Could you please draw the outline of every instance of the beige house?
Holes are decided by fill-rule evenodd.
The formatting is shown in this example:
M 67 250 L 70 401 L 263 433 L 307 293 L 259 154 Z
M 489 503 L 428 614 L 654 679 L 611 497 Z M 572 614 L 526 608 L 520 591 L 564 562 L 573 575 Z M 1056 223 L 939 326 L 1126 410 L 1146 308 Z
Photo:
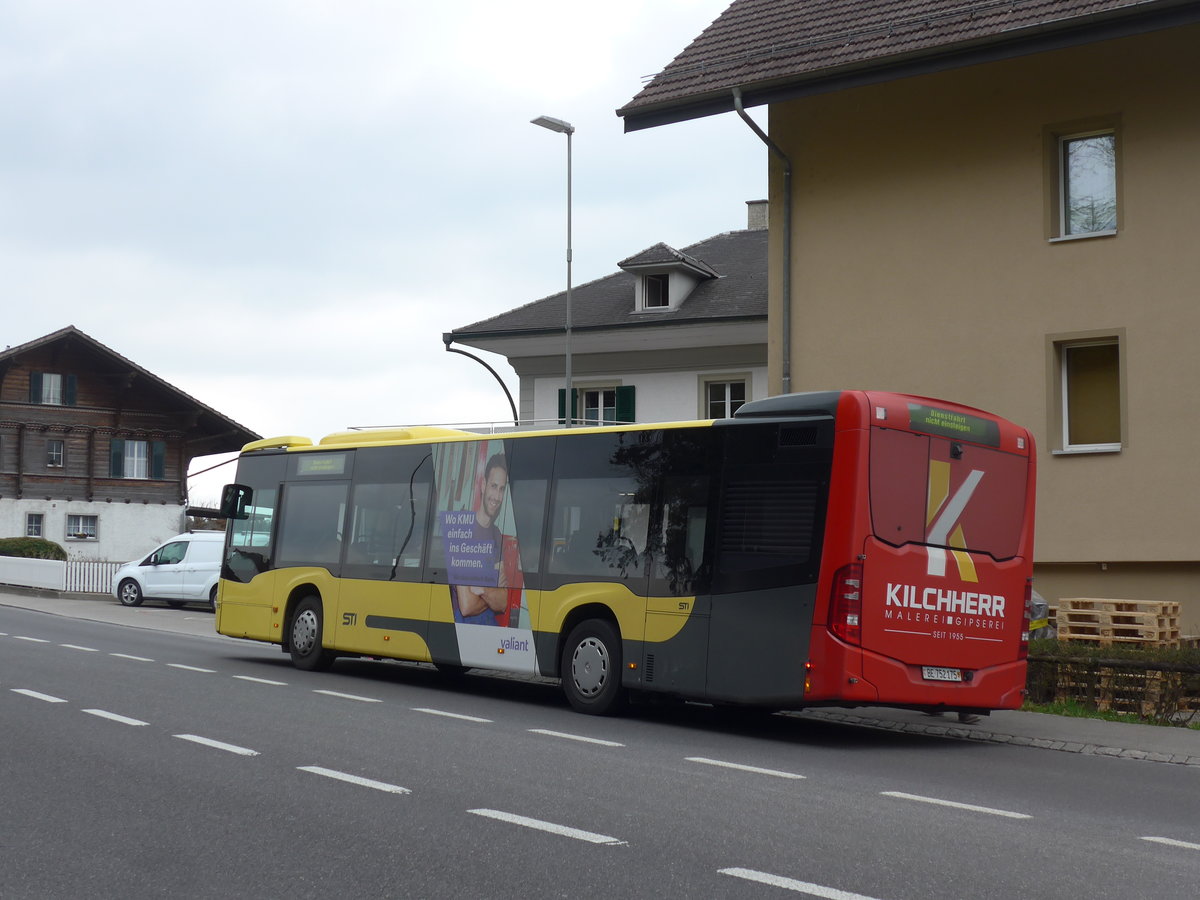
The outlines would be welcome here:
M 1049 599 L 1088 596 L 1181 601 L 1184 633 L 1200 634 L 1200 408 L 1195 386 L 1200 377 L 1200 64 L 1200 3 L 1148 2 L 793 2 L 786 0 L 738 0 L 620 112 L 628 131 L 766 103 L 771 144 L 769 350 L 770 391 L 879 387 L 952 399 L 995 411 L 1032 428 L 1039 442 L 1037 589 Z

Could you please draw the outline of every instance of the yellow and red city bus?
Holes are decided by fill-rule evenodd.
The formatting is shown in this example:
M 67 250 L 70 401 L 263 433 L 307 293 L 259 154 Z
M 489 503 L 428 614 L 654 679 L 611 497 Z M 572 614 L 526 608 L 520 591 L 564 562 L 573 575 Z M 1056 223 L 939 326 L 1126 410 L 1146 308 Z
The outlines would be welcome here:
M 289 436 L 247 444 L 222 502 L 229 524 L 217 615 L 219 633 L 280 644 L 300 669 L 325 669 L 340 655 L 425 661 L 454 672 L 473 667 L 558 677 L 573 707 L 596 715 L 615 711 L 631 691 L 782 709 L 822 705 L 886 705 L 928 710 L 982 711 L 1020 706 L 1024 690 L 1032 569 L 1035 456 L 1030 432 L 995 415 L 953 403 L 893 393 L 844 391 L 785 395 L 746 403 L 730 419 L 487 435 L 431 427 L 338 433 L 319 442 Z

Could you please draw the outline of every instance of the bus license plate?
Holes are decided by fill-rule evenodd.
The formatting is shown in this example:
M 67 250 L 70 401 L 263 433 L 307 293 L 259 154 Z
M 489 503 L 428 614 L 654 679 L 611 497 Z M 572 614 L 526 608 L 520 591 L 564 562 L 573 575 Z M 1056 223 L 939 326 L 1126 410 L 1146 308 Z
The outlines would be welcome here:
M 922 669 L 924 680 L 952 682 L 959 682 L 963 681 L 961 669 L 924 666 Z

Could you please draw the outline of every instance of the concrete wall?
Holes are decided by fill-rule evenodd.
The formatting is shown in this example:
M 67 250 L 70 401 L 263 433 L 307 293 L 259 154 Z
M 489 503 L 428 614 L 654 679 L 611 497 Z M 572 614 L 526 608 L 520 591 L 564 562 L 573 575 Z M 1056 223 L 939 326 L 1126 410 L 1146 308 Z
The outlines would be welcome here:
M 14 585 L 55 590 L 63 590 L 65 586 L 66 563 L 61 561 L 19 558 L 0 556 L 0 584 Z

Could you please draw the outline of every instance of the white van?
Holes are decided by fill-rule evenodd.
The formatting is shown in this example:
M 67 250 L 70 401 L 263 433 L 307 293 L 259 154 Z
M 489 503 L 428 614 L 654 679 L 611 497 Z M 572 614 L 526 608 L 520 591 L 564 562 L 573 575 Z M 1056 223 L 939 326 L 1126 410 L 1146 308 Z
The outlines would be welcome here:
M 202 602 L 214 610 L 225 532 L 197 531 L 179 535 L 157 547 L 144 558 L 126 563 L 117 570 L 113 578 L 113 595 L 125 606 L 140 606 L 145 599 L 163 600 L 170 606 L 178 608 L 189 602 Z

